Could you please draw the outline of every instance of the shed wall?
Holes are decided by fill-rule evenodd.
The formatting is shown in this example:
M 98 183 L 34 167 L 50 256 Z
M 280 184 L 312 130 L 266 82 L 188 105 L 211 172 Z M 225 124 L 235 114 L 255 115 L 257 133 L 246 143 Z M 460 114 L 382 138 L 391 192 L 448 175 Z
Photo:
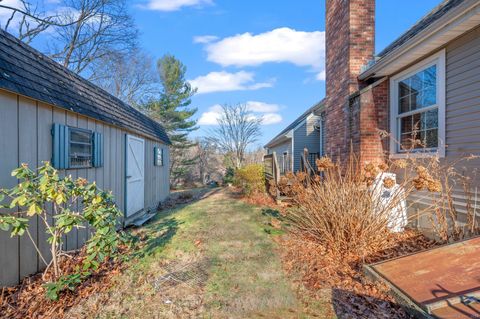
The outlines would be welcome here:
M 60 171 L 61 176 L 70 175 L 75 178 L 80 177 L 86 178 L 90 182 L 95 181 L 100 188 L 111 191 L 120 210 L 124 211 L 125 201 L 125 175 L 124 171 L 125 163 L 125 135 L 131 133 L 96 120 L 11 93 L 0 90 L 0 188 L 13 187 L 17 181 L 9 174 L 22 163 L 27 163 L 33 168 L 40 166 L 43 161 L 50 161 L 52 154 L 52 142 L 51 129 L 54 122 L 71 126 L 88 129 L 102 133 L 104 137 L 104 166 L 99 168 L 73 169 Z M 0 286 L 17 284 L 21 278 L 43 269 L 45 265 L 36 252 L 34 246 L 26 236 L 10 238 L 9 232 L 0 231 Z M 145 138 L 145 208 L 154 210 L 160 201 L 164 200 L 169 194 L 169 157 L 168 146 L 160 142 Z M 49 257 L 44 226 L 35 216 L 30 222 L 32 236 L 36 241 L 43 255 Z M 70 232 L 65 241 L 65 249 L 69 250 L 78 248 L 88 239 L 89 233 L 88 228 Z M 153 146 L 164 147 L 164 165 L 160 167 L 154 166 Z

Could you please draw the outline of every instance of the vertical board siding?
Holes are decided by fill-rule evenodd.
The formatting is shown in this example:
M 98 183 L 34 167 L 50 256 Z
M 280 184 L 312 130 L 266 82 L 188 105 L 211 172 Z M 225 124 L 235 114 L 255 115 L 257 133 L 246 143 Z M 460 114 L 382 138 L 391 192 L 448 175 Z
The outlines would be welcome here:
M 37 122 L 37 106 L 36 101 L 21 97 L 19 98 L 18 113 L 18 122 L 21 123 L 20 127 L 24 127 L 29 129 L 18 129 L 18 154 L 19 158 L 17 166 L 19 166 L 23 163 L 28 164 L 31 169 L 35 169 L 37 166 Z M 38 266 L 38 259 L 37 252 L 33 243 L 29 236 L 25 235 L 20 237 L 19 236 L 20 254 L 19 262 L 20 270 L 20 278 L 37 272 Z M 29 222 L 29 232 L 33 239 L 38 242 L 38 216 L 33 216 Z
M 77 239 L 76 248 L 83 245 L 86 241 L 88 236 L 88 231 L 87 224 L 84 224 L 85 228 L 81 228 L 77 230 Z M 88 180 L 88 182 L 93 182 L 95 179 L 94 169 L 77 169 L 77 178 L 84 178 Z M 78 128 L 87 129 L 91 129 L 92 123 L 89 127 L 89 120 L 85 117 L 78 115 L 77 118 L 77 122 Z M 83 205 L 80 201 L 77 206 L 78 211 L 83 211 Z M 90 120 L 90 122 L 93 122 L 93 128 L 95 128 L 94 120 Z M 90 179 L 89 176 L 89 171 L 90 173 Z
M 0 94 L 0 112 L 1 116 L 0 135 L 0 187 L 5 188 L 13 187 L 17 182 L 15 178 L 11 177 L 11 171 L 17 167 L 18 163 L 18 109 L 17 96 L 9 93 Z M 19 239 L 16 237 L 11 238 L 9 233 L 0 230 L 0 254 L 1 258 L 0 273 L 0 282 L 4 285 L 12 285 L 18 283 L 19 279 Z M 0 210 L 0 213 L 7 213 L 11 211 Z
M 90 182 L 96 182 L 99 188 L 107 191 L 111 191 L 120 210 L 124 211 L 125 195 L 125 131 L 90 118 L 57 108 L 50 105 L 25 98 L 0 90 L 0 153 L 0 188 L 11 188 L 18 182 L 9 174 L 22 163 L 27 163 L 33 169 L 52 159 L 53 140 L 51 130 L 54 123 L 92 130 L 103 134 L 104 144 L 104 162 L 102 167 L 95 168 L 59 170 L 60 177 L 70 175 L 74 178 L 81 177 L 85 178 Z M 43 270 L 46 266 L 30 240 L 27 236 L 10 238 L 9 232 L 0 231 L 0 287 L 17 284 L 22 277 Z M 155 209 L 159 201 L 165 200 L 169 193 L 169 161 L 168 146 L 155 141 L 141 137 L 145 140 L 145 209 Z M 30 223 L 30 232 L 47 263 L 51 260 L 50 247 L 47 241 L 48 235 L 45 231 L 45 224 L 35 216 Z M 78 230 L 72 230 L 64 240 L 66 250 L 78 249 L 88 239 L 89 230 L 85 228 Z M 161 146 L 164 150 L 164 166 L 158 167 L 153 165 L 153 146 Z M 51 210 L 51 205 L 45 208 Z M 0 213 L 10 212 L 2 210 Z
M 78 230 L 75 229 L 66 234 L 66 250 L 68 251 L 73 250 L 79 247 L 78 242 Z M 66 112 L 66 125 L 73 127 L 78 127 L 78 117 L 76 113 Z M 69 175 L 74 179 L 79 178 L 79 169 L 68 169 L 66 172 L 67 177 Z M 80 209 L 78 203 L 75 203 L 74 209 Z M 70 136 L 66 136 L 67 142 Z M 69 160 L 68 156 L 66 160 Z
M 51 161 L 52 153 L 52 139 L 51 130 L 53 123 L 53 107 L 40 103 L 38 103 L 37 130 L 37 137 L 38 165 L 42 165 L 46 161 Z M 50 245 L 46 242 L 49 236 L 46 232 L 46 227 L 44 223 L 40 221 L 38 229 L 38 247 L 46 262 L 50 262 L 51 258 Z M 47 265 L 39 258 L 39 270 L 44 269 Z M 45 208 L 51 212 L 53 209 L 51 205 L 49 205 Z M 50 215 L 48 222 L 51 223 L 53 219 Z

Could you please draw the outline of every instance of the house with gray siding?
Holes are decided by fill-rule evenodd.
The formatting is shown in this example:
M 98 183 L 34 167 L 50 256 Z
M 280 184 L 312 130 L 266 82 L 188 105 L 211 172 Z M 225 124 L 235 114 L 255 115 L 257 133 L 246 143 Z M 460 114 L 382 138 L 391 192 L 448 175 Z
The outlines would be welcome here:
M 301 157 L 306 148 L 308 151 L 308 159 L 313 167 L 315 167 L 315 159 L 323 155 L 324 151 L 322 144 L 322 124 L 324 103 L 323 100 L 311 107 L 291 123 L 264 146 L 268 154 L 275 153 L 281 175 L 289 171 L 294 172 L 301 170 Z
M 400 159 L 410 155 L 420 159 L 437 155 L 442 162 L 453 163 L 466 156 L 480 156 L 480 0 L 443 0 L 419 21 L 382 51 L 375 55 L 375 0 L 348 0 L 344 1 L 326 0 L 326 76 L 325 119 L 325 153 L 336 161 L 343 162 L 347 160 L 352 149 L 362 163 L 378 163 L 390 159 Z M 475 173 L 480 165 L 480 158 L 475 158 L 461 163 L 461 170 L 471 177 L 472 188 L 476 194 L 470 194 L 476 199 L 480 180 Z M 457 212 L 466 212 L 466 200 L 464 192 L 459 184 L 453 190 Z M 410 200 L 421 205 L 426 196 L 418 191 Z M 390 139 L 382 138 L 379 130 L 389 132 Z M 423 145 L 412 145 L 412 139 L 420 139 Z
M 70 175 L 75 178 L 82 177 L 97 184 L 101 189 L 111 191 L 118 207 L 124 214 L 123 225 L 157 207 L 169 194 L 169 149 L 170 141 L 162 126 L 145 115 L 60 65 L 4 31 L 0 31 L 0 188 L 10 188 L 18 182 L 11 175 L 11 171 L 26 162 L 32 169 L 39 166 L 45 161 L 50 161 L 58 169 L 61 176 Z M 26 236 L 11 238 L 8 232 L 0 231 L 0 286 L 17 284 L 21 278 L 41 270 L 46 266 L 39 257 L 34 246 Z M 30 231 L 43 255 L 48 256 L 48 247 L 45 230 L 34 216 L 30 222 Z M 81 247 L 90 234 L 85 228 L 69 232 L 65 241 L 66 251 Z

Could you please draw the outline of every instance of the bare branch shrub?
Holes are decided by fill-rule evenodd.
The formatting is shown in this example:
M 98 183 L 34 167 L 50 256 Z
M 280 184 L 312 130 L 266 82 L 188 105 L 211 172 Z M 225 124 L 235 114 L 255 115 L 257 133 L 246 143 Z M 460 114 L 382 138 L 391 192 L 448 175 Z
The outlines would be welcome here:
M 475 193 L 471 191 L 471 177 L 467 177 L 458 170 L 458 162 L 452 163 L 441 163 L 438 157 L 420 158 L 412 155 L 402 159 L 390 161 L 386 164 L 375 165 L 371 163 L 362 166 L 352 154 L 345 165 L 338 164 L 325 157 L 317 160 L 318 174 L 311 176 L 302 172 L 288 174 L 277 184 L 280 192 L 292 198 L 295 205 L 287 214 L 293 229 L 320 243 L 337 255 L 353 255 L 363 258 L 387 248 L 390 243 L 389 238 L 392 231 L 398 231 L 411 222 L 425 216 L 431 220 L 433 232 L 442 241 L 456 240 L 479 233 L 478 218 L 475 218 Z M 465 222 L 461 221 L 459 207 L 454 198 L 454 187 L 457 192 L 463 188 L 467 204 Z M 411 199 L 413 194 L 422 199 Z M 471 159 L 473 157 L 464 157 L 462 161 Z M 416 211 L 411 210 L 415 204 Z M 389 173 L 395 172 L 396 176 Z

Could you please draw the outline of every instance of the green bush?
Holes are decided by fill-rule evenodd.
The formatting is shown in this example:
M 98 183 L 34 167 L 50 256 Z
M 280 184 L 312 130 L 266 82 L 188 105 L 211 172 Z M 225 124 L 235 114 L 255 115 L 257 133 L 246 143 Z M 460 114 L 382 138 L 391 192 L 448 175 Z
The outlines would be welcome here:
M 83 178 L 74 179 L 70 176 L 60 177 L 57 170 L 52 167 L 50 163 L 46 162 L 34 172 L 25 164 L 12 172 L 12 176 L 18 179 L 18 184 L 10 189 L 0 189 L 0 203 L 5 202 L 0 207 L 10 209 L 11 213 L 0 215 L 0 230 L 10 231 L 11 236 L 20 236 L 27 234 L 42 260 L 47 266 L 44 272 L 44 278 L 50 268 L 54 271 L 52 281 L 46 283 L 47 296 L 52 299 L 57 299 L 60 292 L 66 289 L 72 290 L 85 279 L 106 259 L 116 257 L 121 236 L 116 230 L 118 219 L 121 215 L 115 204 L 111 195 L 97 188 L 95 183 L 89 183 Z M 73 274 L 63 274 L 60 265 L 60 257 L 69 254 L 63 250 L 65 235 L 74 229 L 84 228 L 88 225 L 92 233 L 86 244 L 86 256 Z M 51 262 L 42 254 L 29 230 L 29 218 L 38 216 L 40 221 L 44 223 L 50 246 Z
M 264 168 L 262 164 L 250 164 L 237 170 L 234 177 L 234 184 L 242 189 L 243 193 L 250 195 L 254 193 L 265 193 L 265 181 Z
M 226 184 L 233 184 L 234 182 L 235 171 L 233 167 L 228 167 L 226 170 L 223 180 L 223 183 Z

